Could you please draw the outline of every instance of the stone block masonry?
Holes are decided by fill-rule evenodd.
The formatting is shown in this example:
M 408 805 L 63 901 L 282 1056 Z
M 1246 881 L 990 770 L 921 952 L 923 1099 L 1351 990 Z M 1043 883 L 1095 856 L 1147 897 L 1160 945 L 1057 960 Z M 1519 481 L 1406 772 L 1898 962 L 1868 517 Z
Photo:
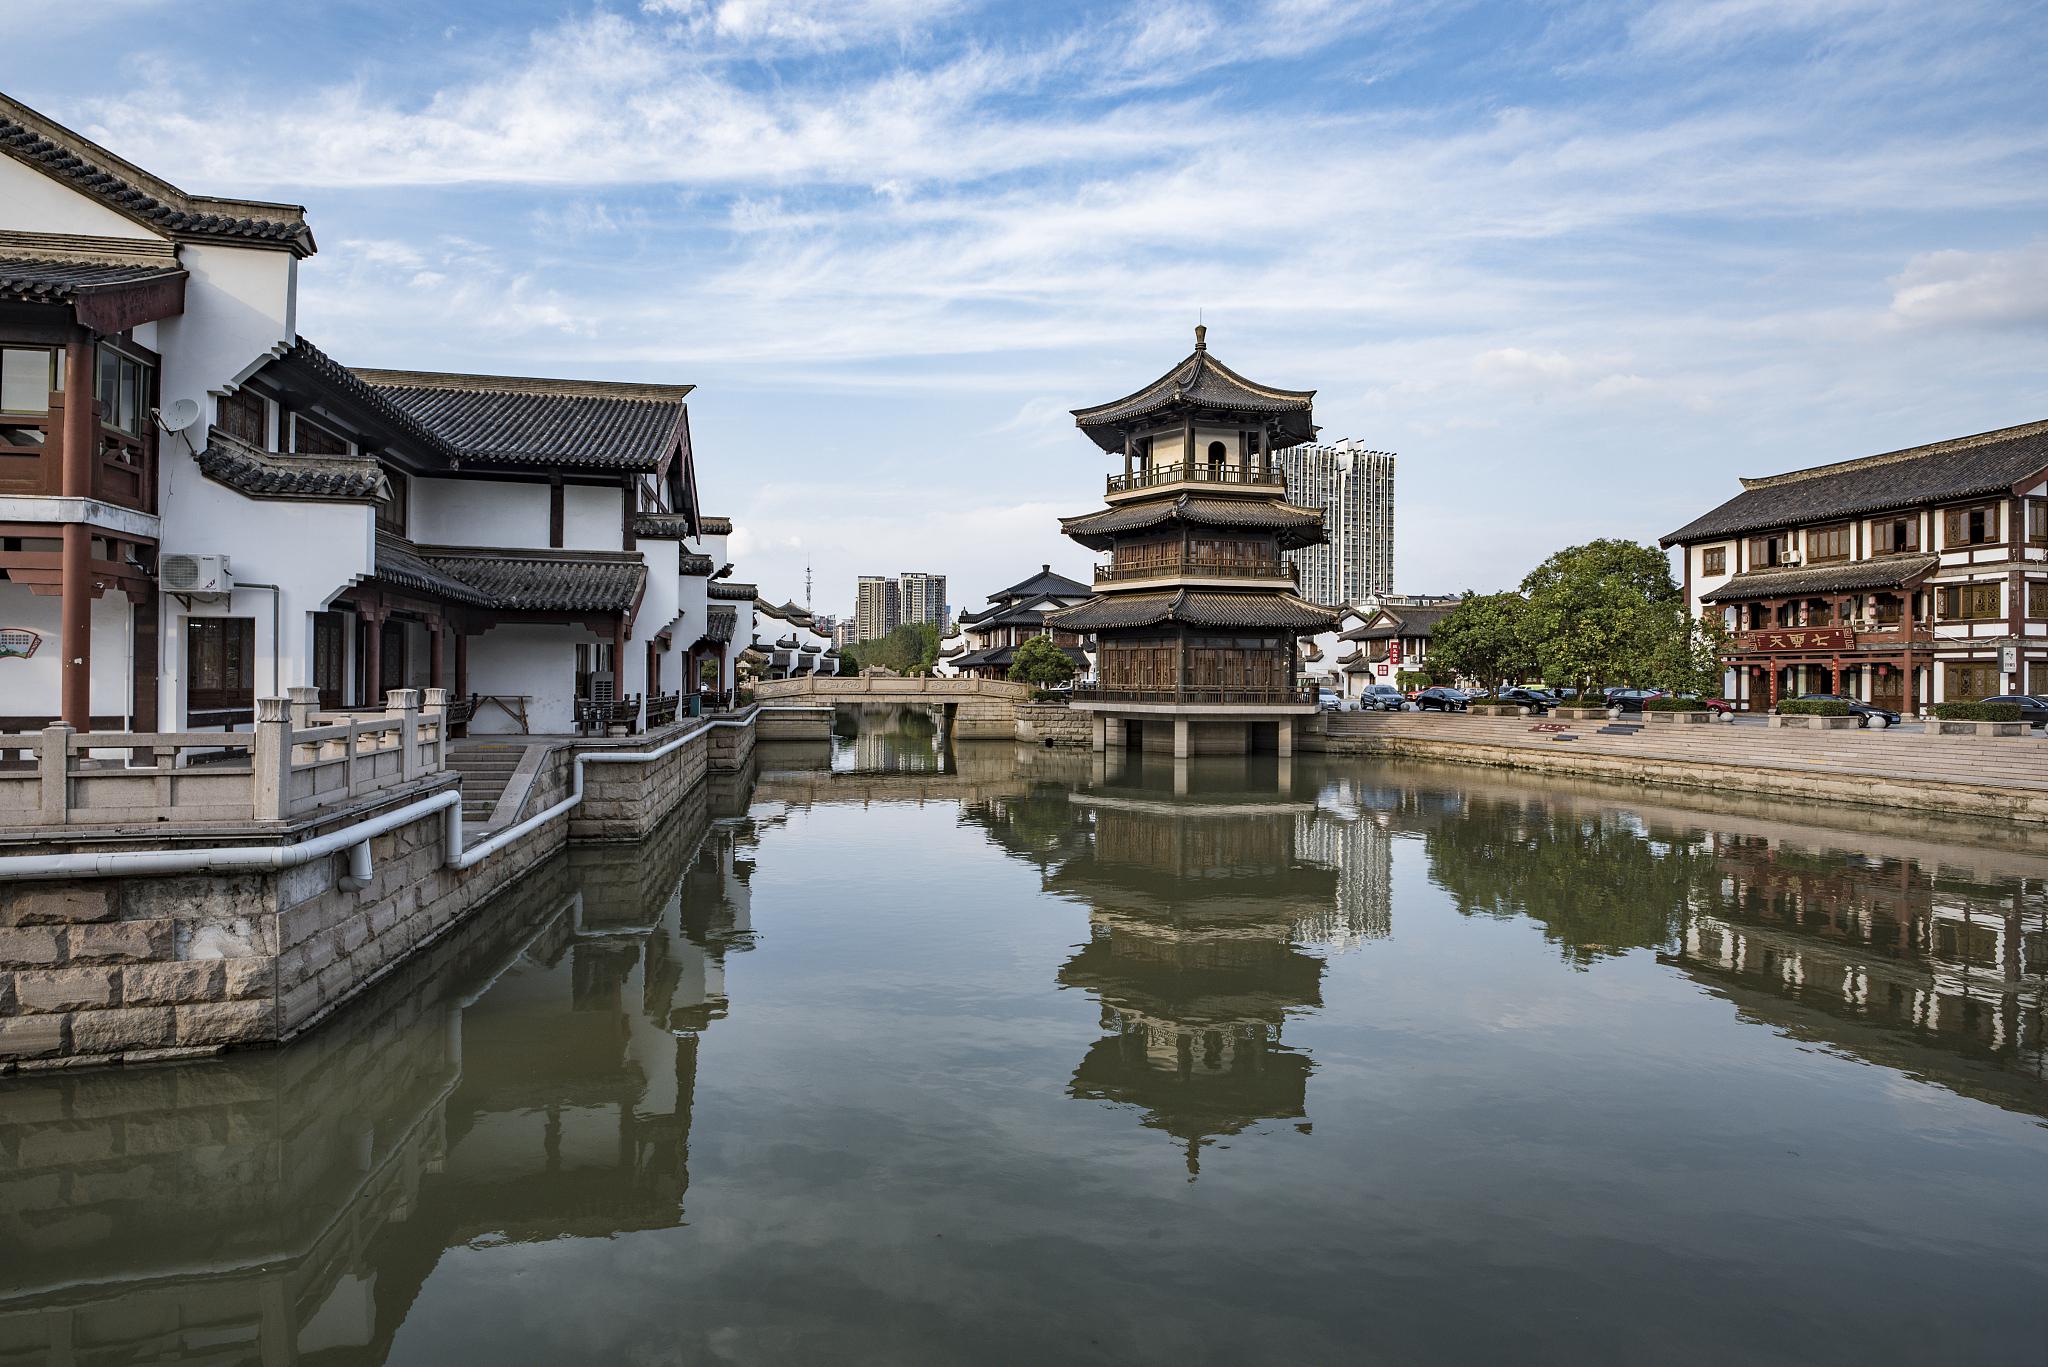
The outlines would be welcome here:
M 1092 743 L 1091 719 L 1089 713 L 1079 712 L 1060 702 L 1020 703 L 1015 705 L 1015 737 L 1018 743 L 1043 746 L 1089 748 Z
M 584 801 L 563 820 L 548 822 L 467 870 L 451 869 L 441 814 L 432 813 L 370 840 L 373 877 L 358 890 L 342 887 L 348 856 L 340 853 L 283 871 L 19 882 L 0 887 L 0 1071 L 31 1071 L 92 1063 L 157 1061 L 287 1040 L 310 1028 L 436 941 L 502 890 L 518 885 L 570 843 L 644 840 L 714 772 L 741 769 L 751 758 L 755 729 L 747 725 L 706 730 L 657 760 L 586 765 Z M 637 752 L 660 747 L 664 735 L 566 744 L 548 758 L 523 809 L 533 814 L 566 797 L 574 754 L 581 752 Z M 374 809 L 351 813 L 334 824 L 364 820 Z M 179 840 L 166 837 L 150 847 L 176 848 Z

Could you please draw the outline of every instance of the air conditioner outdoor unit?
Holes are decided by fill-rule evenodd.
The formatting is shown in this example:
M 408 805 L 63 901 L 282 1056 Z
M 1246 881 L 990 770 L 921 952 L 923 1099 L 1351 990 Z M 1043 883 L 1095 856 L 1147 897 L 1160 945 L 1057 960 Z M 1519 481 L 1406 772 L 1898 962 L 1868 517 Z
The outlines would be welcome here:
M 1780 567 L 1798 567 L 1802 562 L 1801 557 L 1795 553 L 1788 553 L 1781 557 Z
M 165 554 L 160 558 L 159 567 L 160 587 L 167 592 L 197 598 L 226 597 L 232 593 L 233 585 L 229 556 L 221 555 Z

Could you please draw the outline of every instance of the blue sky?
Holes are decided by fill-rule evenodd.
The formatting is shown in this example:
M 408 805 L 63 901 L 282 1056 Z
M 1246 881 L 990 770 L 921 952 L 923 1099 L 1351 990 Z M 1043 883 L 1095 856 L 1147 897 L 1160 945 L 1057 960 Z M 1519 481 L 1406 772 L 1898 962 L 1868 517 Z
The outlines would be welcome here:
M 2037 90 L 2048 25 L 2042 4 L 1932 0 L 1648 0 L 1644 3 L 977 3 L 973 0 L 659 0 L 603 5 L 440 0 L 109 0 L 59 7 L 0 2 L 0 87 L 191 190 L 306 203 L 322 249 L 303 272 L 301 329 L 348 363 L 688 382 L 706 506 L 741 523 L 742 570 L 776 597 L 799 595 L 810 563 L 820 610 L 847 610 L 859 572 L 943 571 L 969 606 L 1045 561 L 1080 574 L 1091 557 L 1057 536 L 1055 518 L 1097 505 L 1106 462 L 1065 413 L 1136 388 L 1185 354 L 1199 312 L 1218 355 L 1260 381 L 1316 389 L 1323 431 L 1398 452 L 1397 580 L 1411 592 L 1503 586 L 1556 546 L 1599 534 L 1654 538 L 1734 492 L 1736 475 L 1775 471 L 2048 417 L 2048 125 Z

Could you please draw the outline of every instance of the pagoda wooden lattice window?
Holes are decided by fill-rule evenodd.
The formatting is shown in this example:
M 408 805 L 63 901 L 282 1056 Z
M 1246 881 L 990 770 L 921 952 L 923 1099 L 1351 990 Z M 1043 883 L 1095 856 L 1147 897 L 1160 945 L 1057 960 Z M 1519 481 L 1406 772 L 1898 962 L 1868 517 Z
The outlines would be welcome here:
M 2034 546 L 2048 545 L 2048 499 L 2032 498 L 2026 500 L 2026 524 L 2028 544 Z
M 1945 702 L 1974 701 L 1997 694 L 2001 687 L 2000 672 L 1994 663 L 1948 663 L 1943 665 Z
M 2026 583 L 2026 617 L 2034 619 L 2048 619 L 2048 581 L 2031 580 Z

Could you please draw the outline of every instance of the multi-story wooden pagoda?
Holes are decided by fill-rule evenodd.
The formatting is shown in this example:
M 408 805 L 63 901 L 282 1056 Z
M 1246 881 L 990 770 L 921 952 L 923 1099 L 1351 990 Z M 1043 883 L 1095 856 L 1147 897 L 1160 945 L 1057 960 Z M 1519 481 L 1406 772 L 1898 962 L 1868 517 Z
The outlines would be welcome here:
M 1321 511 L 1290 504 L 1274 452 L 1313 439 L 1312 393 L 1255 385 L 1208 354 L 1205 328 L 1197 327 L 1194 352 L 1163 376 L 1123 399 L 1073 412 L 1078 426 L 1104 450 L 1123 455 L 1123 471 L 1108 478 L 1105 510 L 1061 520 L 1066 535 L 1111 558 L 1095 569 L 1096 598 L 1046 617 L 1050 626 L 1098 638 L 1097 680 L 1074 691 L 1074 706 L 1095 713 L 1094 743 L 1097 749 L 1128 746 L 1183 755 L 1271 750 L 1290 755 L 1297 719 L 1316 710 L 1298 675 L 1296 640 L 1335 628 L 1337 613 L 1303 600 L 1281 552 L 1325 540 Z

